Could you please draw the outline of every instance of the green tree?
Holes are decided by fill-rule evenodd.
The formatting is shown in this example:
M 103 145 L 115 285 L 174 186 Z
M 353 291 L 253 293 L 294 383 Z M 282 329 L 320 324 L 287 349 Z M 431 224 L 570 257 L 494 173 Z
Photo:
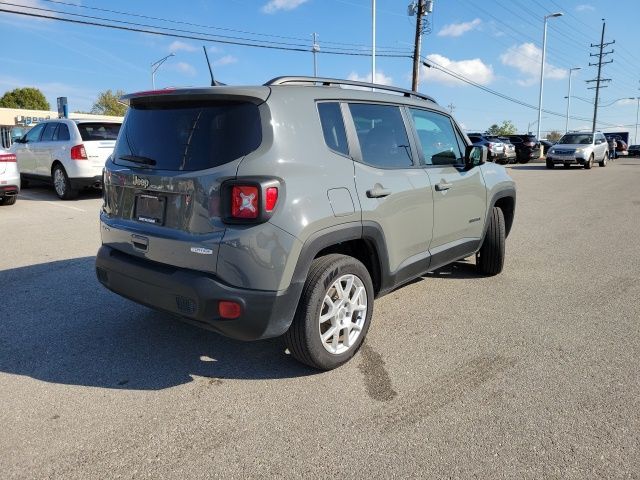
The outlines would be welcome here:
M 17 88 L 11 91 L 6 92 L 0 99 L 0 107 L 5 108 L 14 108 L 40 110 L 50 110 L 50 105 L 43 94 L 39 89 L 31 87 L 27 87 L 23 88 Z
M 97 99 L 92 108 L 90 113 L 103 115 L 124 116 L 127 109 L 127 106 L 119 102 L 119 98 L 126 92 L 119 90 L 113 92 L 109 89 L 99 94 Z
M 553 143 L 557 142 L 562 136 L 563 135 L 559 132 L 554 130 L 554 131 L 549 132 L 547 136 L 547 140 Z
M 517 130 L 514 124 L 509 120 L 504 120 L 501 125 L 495 124 L 491 125 L 487 131 L 488 134 L 502 136 L 511 135 L 516 134 Z

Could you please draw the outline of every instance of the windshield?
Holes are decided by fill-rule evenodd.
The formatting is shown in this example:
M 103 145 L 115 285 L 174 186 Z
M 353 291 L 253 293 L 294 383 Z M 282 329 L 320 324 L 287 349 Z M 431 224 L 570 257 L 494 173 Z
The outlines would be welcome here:
M 195 171 L 215 167 L 242 157 L 257 149 L 263 140 L 258 106 L 250 103 L 236 102 L 200 102 L 175 102 L 134 104 L 128 110 L 121 135 L 114 150 L 114 162 L 120 164 L 135 164 L 149 169 Z
M 559 144 L 592 144 L 592 134 L 567 134 L 562 137 L 558 143 Z

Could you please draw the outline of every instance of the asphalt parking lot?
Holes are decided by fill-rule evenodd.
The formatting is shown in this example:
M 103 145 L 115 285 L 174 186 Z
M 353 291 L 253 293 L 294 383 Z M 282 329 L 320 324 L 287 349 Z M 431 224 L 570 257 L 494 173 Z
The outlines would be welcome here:
M 383 478 L 638 478 L 640 467 L 640 187 L 640 159 L 620 158 L 605 168 L 546 170 L 542 163 L 508 167 L 518 186 L 516 218 L 507 246 L 506 270 L 498 277 L 480 278 L 473 273 L 473 261 L 453 264 L 376 301 L 373 323 L 362 351 L 347 365 L 325 374 L 302 367 L 286 355 L 278 340 L 242 344 L 176 321 L 112 294 L 97 284 L 92 262 L 99 245 L 98 214 L 100 194 L 86 192 L 75 201 L 59 202 L 52 190 L 38 187 L 24 190 L 15 206 L 1 208 L 0 303 L 0 469 L 3 478 L 195 478 L 312 477 Z

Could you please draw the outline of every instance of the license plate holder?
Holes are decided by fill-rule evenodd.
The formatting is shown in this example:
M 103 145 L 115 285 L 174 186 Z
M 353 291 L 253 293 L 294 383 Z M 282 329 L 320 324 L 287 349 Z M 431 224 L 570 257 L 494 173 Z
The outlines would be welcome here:
M 140 222 L 157 225 L 163 225 L 165 219 L 166 201 L 166 197 L 146 194 L 140 194 L 136 196 L 134 219 Z

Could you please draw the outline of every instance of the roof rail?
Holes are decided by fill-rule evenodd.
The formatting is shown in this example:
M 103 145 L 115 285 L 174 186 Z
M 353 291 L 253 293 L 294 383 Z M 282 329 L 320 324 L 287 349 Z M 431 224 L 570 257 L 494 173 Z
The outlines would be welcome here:
M 316 77 L 302 76 L 282 76 L 271 79 L 263 85 L 267 86 L 293 84 L 303 85 L 307 84 L 327 86 L 339 86 L 343 85 L 370 88 L 374 88 L 378 90 L 388 91 L 401 94 L 405 97 L 412 98 L 416 98 L 438 104 L 432 97 L 418 92 L 391 86 L 358 81 Z

